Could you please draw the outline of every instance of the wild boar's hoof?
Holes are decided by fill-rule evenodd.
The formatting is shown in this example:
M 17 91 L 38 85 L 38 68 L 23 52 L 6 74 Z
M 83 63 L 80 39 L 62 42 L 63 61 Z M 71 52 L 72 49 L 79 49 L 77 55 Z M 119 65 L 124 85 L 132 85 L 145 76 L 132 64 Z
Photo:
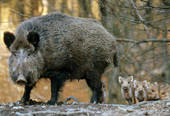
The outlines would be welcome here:
M 45 104 L 50 105 L 56 105 L 54 104 L 61 105 L 65 103 L 61 101 L 58 101 L 60 102 L 50 100 Z
M 94 104 L 103 103 L 104 101 L 104 96 L 103 95 L 99 95 L 97 96 L 93 94 L 93 96 L 91 98 L 90 103 Z
M 31 99 L 27 101 L 22 99 L 23 100 L 18 101 L 17 104 L 26 105 L 44 105 L 46 103 L 40 102 L 39 102 L 32 100 Z
M 28 105 L 30 105 L 30 100 L 21 99 L 20 102 L 19 100 L 17 104 Z
M 55 101 L 50 100 L 46 103 L 49 105 L 54 105 L 58 103 Z

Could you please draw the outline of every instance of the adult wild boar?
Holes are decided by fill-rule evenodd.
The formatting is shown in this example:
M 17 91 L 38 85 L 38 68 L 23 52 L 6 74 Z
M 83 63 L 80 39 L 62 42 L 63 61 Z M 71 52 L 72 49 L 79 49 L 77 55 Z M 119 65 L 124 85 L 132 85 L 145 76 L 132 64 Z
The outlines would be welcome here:
M 112 62 L 117 66 L 116 46 L 116 42 L 114 37 L 104 29 L 102 25 L 93 19 L 73 17 L 71 16 L 59 13 L 54 13 L 43 16 L 35 17 L 21 23 L 16 30 L 15 34 L 8 32 L 4 32 L 4 42 L 11 53 L 11 55 L 8 62 L 9 66 L 9 73 L 10 77 L 15 84 L 25 85 L 25 91 L 23 96 L 20 102 L 27 103 L 30 99 L 30 93 L 32 89 L 40 78 L 48 77 L 51 81 L 51 98 L 48 103 L 51 104 L 55 104 L 57 100 L 60 89 L 63 87 L 64 83 L 67 79 L 85 79 L 88 85 L 91 89 L 93 93 L 91 99 L 91 103 L 103 103 L 103 97 L 101 77 L 103 73 L 105 68 Z

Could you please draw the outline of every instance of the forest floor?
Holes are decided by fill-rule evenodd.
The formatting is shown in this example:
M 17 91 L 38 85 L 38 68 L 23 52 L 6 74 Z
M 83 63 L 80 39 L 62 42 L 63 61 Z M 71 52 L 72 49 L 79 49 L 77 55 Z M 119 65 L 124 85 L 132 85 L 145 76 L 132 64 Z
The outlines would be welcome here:
M 142 102 L 137 104 L 131 105 L 111 104 L 89 104 L 85 103 L 73 104 L 51 105 L 17 105 L 12 103 L 8 104 L 0 104 L 0 116 L 57 116 L 55 115 L 64 116 L 66 115 L 71 116 L 116 116 L 170 116 L 170 100 L 160 100 L 158 101 L 152 101 Z

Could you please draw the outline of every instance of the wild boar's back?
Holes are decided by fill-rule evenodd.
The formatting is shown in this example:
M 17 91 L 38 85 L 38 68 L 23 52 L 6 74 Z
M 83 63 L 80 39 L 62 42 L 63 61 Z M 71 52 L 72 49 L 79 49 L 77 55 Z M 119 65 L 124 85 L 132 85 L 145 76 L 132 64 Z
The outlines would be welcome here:
M 67 64 L 67 62 L 82 66 L 89 63 L 100 61 L 109 62 L 109 63 L 113 61 L 114 56 L 116 52 L 116 45 L 115 38 L 109 33 L 104 28 L 100 23 L 93 19 L 83 18 L 74 17 L 59 13 L 53 13 L 47 15 L 33 18 L 29 20 L 25 21 L 18 26 L 16 33 L 16 38 L 18 38 L 25 37 L 28 32 L 32 31 L 37 32 L 40 36 L 39 49 L 44 59 L 46 66 L 46 68 L 60 68 Z

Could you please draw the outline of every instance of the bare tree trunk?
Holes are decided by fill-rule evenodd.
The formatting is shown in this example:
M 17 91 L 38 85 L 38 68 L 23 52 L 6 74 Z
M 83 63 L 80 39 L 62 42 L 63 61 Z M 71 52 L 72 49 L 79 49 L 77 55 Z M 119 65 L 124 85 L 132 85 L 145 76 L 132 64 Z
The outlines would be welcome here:
M 48 0 L 48 13 L 56 11 L 55 4 L 56 4 L 56 0 Z
M 63 0 L 61 4 L 62 8 L 61 6 L 61 12 L 64 13 L 67 11 L 67 0 Z
M 25 3 L 24 5 L 25 0 L 16 0 L 15 5 L 15 7 L 16 11 L 17 11 L 21 14 L 23 15 L 18 15 L 20 21 L 24 21 L 25 18 L 24 17 L 25 12 L 24 9 Z
M 108 4 L 110 4 L 115 1 L 105 0 L 99 0 L 98 3 L 99 1 L 99 6 L 100 10 L 99 8 L 101 15 L 101 21 L 102 23 L 107 29 L 109 31 L 115 35 L 115 33 L 118 34 L 117 32 L 119 31 L 118 28 L 114 28 L 116 27 L 114 18 L 112 14 L 111 15 L 112 9 L 108 6 L 111 6 Z M 119 99 L 120 98 L 121 100 L 120 94 L 117 93 L 121 93 L 117 91 L 120 91 L 120 87 L 117 80 L 117 77 L 119 73 L 118 70 L 120 69 L 113 69 L 113 72 L 116 73 L 112 75 L 108 75 L 108 96 L 109 98 L 108 103 L 119 103 L 115 101 Z
M 107 8 L 108 10 L 107 5 L 107 0 L 99 0 L 99 7 L 100 5 L 99 9 L 100 7 L 101 17 L 101 21 L 103 25 L 107 28 L 108 26 L 108 21 L 107 23 L 108 19 L 107 21 L 108 16 L 108 12 Z
M 39 7 L 41 4 L 40 5 L 41 1 L 42 0 L 31 0 L 30 3 L 32 5 L 30 9 L 30 12 L 32 16 L 37 16 L 41 15 L 41 12 L 39 12 Z
M 91 6 L 91 0 L 78 0 L 80 10 L 79 11 L 79 16 L 82 17 L 90 17 L 90 14 L 92 17 Z
M 114 10 L 114 6 L 111 5 L 114 5 L 115 2 L 119 2 L 116 0 L 117 1 L 113 0 L 98 0 L 100 13 L 101 15 L 101 21 L 104 26 L 105 27 L 106 27 L 108 31 L 115 35 L 115 36 L 120 37 L 121 35 L 120 30 L 117 28 L 116 19 L 117 21 L 116 17 L 113 16 L 114 11 L 112 10 Z
M 2 14 L 1 11 L 1 4 L 2 4 L 0 0 L 0 23 L 2 19 L 1 14 Z M 1 29 L 1 25 L 0 27 Z
M 163 57 L 164 63 L 162 64 L 166 65 L 166 74 L 164 78 L 165 78 L 165 82 L 166 82 L 170 83 L 170 64 L 169 59 L 170 57 L 168 57 L 168 47 L 167 43 L 163 43 L 162 46 L 163 53 Z M 162 34 L 163 38 L 167 38 L 168 34 L 167 27 L 168 26 L 164 25 L 164 30 L 163 28 L 164 32 Z

